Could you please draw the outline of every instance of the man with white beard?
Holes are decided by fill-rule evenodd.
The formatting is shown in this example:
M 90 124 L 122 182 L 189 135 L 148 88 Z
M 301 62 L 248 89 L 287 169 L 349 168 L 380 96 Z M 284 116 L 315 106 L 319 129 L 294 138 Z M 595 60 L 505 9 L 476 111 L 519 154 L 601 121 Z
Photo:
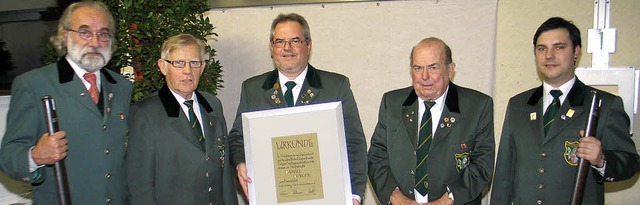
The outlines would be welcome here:
M 104 3 L 88 1 L 72 4 L 64 12 L 59 22 L 57 33 L 51 39 L 61 57 L 58 62 L 20 75 L 13 81 L 11 101 L 7 118 L 6 130 L 0 149 L 0 167 L 9 177 L 30 183 L 33 187 L 33 204 L 58 204 L 56 182 L 52 165 L 64 159 L 68 177 L 67 181 L 72 204 L 126 204 L 125 181 L 123 163 L 125 152 L 125 139 L 132 88 L 132 84 L 117 73 L 103 68 L 111 57 L 114 42 L 113 38 L 115 31 L 114 20 Z M 47 134 L 47 128 L 41 98 L 47 94 L 55 99 L 58 122 L 60 131 L 51 135 Z

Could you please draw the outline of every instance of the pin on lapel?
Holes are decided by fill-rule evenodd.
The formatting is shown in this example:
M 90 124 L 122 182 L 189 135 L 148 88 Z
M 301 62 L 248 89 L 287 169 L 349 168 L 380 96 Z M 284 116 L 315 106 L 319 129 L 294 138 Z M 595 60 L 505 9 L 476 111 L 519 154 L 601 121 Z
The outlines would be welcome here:
M 467 147 L 466 143 L 462 143 L 461 145 L 460 143 L 460 148 L 462 149 L 466 149 Z
M 530 112 L 530 120 L 532 120 L 532 121 L 537 119 L 537 113 L 536 112 L 532 112 L 531 114 Z
M 560 116 L 562 120 L 566 120 L 566 115 L 562 115 Z
M 444 126 L 444 123 L 441 123 L 440 126 L 440 128 L 444 128 L 445 124 Z
M 449 122 L 449 118 L 445 117 L 444 120 L 444 122 L 448 123 Z
M 119 112 L 119 117 L 121 121 L 124 121 L 125 117 L 124 118 L 124 114 L 122 111 L 120 114 Z
M 113 98 L 113 93 L 109 93 L 108 95 L 108 99 L 110 102 Z
M 456 119 L 455 117 L 451 117 L 450 119 L 451 123 L 455 123 Z
M 567 117 L 572 118 L 572 117 L 575 112 L 575 110 L 571 109 L 569 109 L 566 114 Z

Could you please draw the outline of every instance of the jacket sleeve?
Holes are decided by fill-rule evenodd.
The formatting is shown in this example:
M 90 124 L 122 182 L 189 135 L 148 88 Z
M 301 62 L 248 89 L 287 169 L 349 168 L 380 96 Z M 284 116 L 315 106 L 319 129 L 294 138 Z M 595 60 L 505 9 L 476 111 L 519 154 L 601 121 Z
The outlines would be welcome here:
M 141 109 L 140 106 L 133 105 L 131 111 L 129 122 L 129 126 L 128 149 L 125 160 L 127 184 L 127 187 L 130 198 L 131 204 L 148 205 L 156 204 L 155 187 L 155 181 L 156 175 L 155 171 L 156 163 L 154 136 L 155 125 L 153 119 L 148 116 L 148 113 Z
M 512 138 L 510 129 L 510 109 L 512 106 L 510 102 L 507 108 L 500 140 L 495 169 L 494 179 L 490 199 L 492 205 L 501 205 L 512 204 L 510 202 L 513 189 L 514 167 L 515 165 L 513 156 L 515 156 L 515 150 L 513 138 Z
M 366 142 L 356 102 L 352 92 L 348 78 L 345 78 L 340 89 L 339 99 L 341 100 L 343 108 L 347 147 L 350 174 L 351 178 L 352 194 L 357 195 L 364 199 L 364 193 L 367 181 L 367 153 Z
M 640 168 L 638 161 L 639 159 L 634 142 L 629 135 L 629 119 L 624 109 L 621 97 L 615 97 L 610 103 L 609 109 L 602 113 L 600 121 L 602 123 L 597 131 L 600 136 L 596 136 L 600 139 L 606 162 L 605 175 L 594 174 L 596 181 L 600 182 L 607 181 L 618 181 L 628 179 L 635 175 Z
M 378 199 L 381 204 L 389 204 L 391 194 L 398 185 L 392 174 L 389 161 L 387 141 L 388 136 L 387 135 L 388 120 L 386 116 L 387 111 L 386 104 L 386 95 L 384 95 L 380 105 L 377 125 L 376 125 L 374 133 L 371 139 L 371 145 L 368 152 L 368 173 L 370 182 L 375 193 Z
M 24 78 L 19 77 L 15 79 L 12 88 L 12 94 L 10 102 L 10 108 L 7 115 L 6 126 L 6 130 L 2 142 L 0 152 L 0 166 L 7 176 L 26 182 L 37 183 L 44 181 L 44 169 L 40 168 L 33 172 L 29 172 L 29 160 L 28 158 L 31 147 L 35 146 L 37 142 L 44 133 L 42 127 L 44 127 L 44 117 L 42 105 L 40 103 L 40 97 L 33 92 L 32 84 Z
M 235 119 L 232 128 L 229 133 L 229 142 L 230 160 L 232 165 L 235 170 L 238 164 L 246 162 L 245 161 L 244 138 L 243 134 L 242 119 L 242 113 L 247 111 L 249 106 L 247 92 L 247 87 L 246 80 L 242 85 L 239 105 L 238 106 Z

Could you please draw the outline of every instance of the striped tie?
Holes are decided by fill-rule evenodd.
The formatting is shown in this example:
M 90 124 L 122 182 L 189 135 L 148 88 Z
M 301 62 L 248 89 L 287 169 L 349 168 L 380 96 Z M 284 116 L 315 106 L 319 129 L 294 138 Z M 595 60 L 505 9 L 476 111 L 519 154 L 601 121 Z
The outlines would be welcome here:
M 555 117 L 561 105 L 560 104 L 559 96 L 563 95 L 562 91 L 558 90 L 551 90 L 550 93 L 553 97 L 553 101 L 552 102 L 547 109 L 543 117 L 544 123 L 544 130 L 545 136 L 547 135 L 548 131 L 551 126 L 550 126 L 554 120 Z
M 198 140 L 200 144 L 200 149 L 205 152 L 204 145 L 205 141 L 203 133 L 199 122 L 194 111 L 193 106 L 193 100 L 187 100 L 183 103 L 188 107 L 189 122 L 190 120 L 191 127 L 198 138 Z
M 436 102 L 430 101 L 424 101 L 426 108 L 422 118 L 419 131 L 419 135 L 418 146 L 416 152 L 417 159 L 416 166 L 415 182 L 415 187 L 422 195 L 426 195 L 428 190 L 428 182 L 426 181 L 427 173 L 427 164 L 426 160 L 428 156 L 429 150 L 431 144 L 432 134 L 432 118 L 430 110 Z

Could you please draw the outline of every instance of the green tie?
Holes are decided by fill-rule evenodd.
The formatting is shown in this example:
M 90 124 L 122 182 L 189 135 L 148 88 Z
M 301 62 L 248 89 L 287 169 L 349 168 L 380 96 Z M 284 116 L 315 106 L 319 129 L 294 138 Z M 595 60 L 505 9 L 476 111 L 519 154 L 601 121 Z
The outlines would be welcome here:
M 426 181 L 427 173 L 427 164 L 426 160 L 429 152 L 429 148 L 431 144 L 432 134 L 432 118 L 430 110 L 436 102 L 430 101 L 425 101 L 425 110 L 421 120 L 419 131 L 419 135 L 418 146 L 416 152 L 417 159 L 416 166 L 415 182 L 415 187 L 422 195 L 426 195 L 428 190 L 428 182 Z
M 287 86 L 287 91 L 286 91 L 284 96 L 285 98 L 286 104 L 287 102 L 288 107 L 291 107 L 295 105 L 293 100 L 293 96 L 292 91 L 293 87 L 295 87 L 296 83 L 293 81 L 289 81 L 285 83 L 286 88 Z
M 551 90 L 550 93 L 553 97 L 553 101 L 552 102 L 547 109 L 543 117 L 544 121 L 544 130 L 545 136 L 547 135 L 548 131 L 551 126 L 550 126 L 554 120 L 555 117 L 560 107 L 560 103 L 559 96 L 563 95 L 562 91 L 558 90 Z
M 187 100 L 183 103 L 188 107 L 188 111 L 189 119 L 191 127 L 198 138 L 199 144 L 200 142 L 200 146 L 199 148 L 203 151 L 205 151 L 204 146 L 205 141 L 203 133 L 199 122 L 194 111 L 193 106 L 193 100 Z

